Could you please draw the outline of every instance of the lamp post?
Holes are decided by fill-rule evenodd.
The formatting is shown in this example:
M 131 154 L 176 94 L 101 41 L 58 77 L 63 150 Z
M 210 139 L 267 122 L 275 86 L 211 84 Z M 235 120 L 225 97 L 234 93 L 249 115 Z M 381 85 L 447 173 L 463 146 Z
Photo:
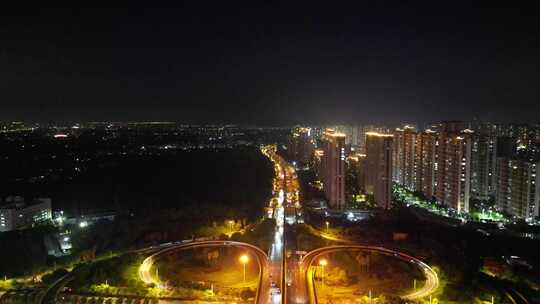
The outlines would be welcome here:
M 245 254 L 244 254 L 240 256 L 239 260 L 243 265 L 243 280 L 245 284 L 246 278 L 246 264 L 248 263 L 249 259 L 249 257 Z
M 327 221 L 325 222 L 326 226 L 326 233 L 329 233 L 329 222 Z
M 327 264 L 327 260 L 325 259 L 321 259 L 319 262 L 319 264 L 322 268 L 322 285 L 324 288 L 324 271 L 325 267 Z

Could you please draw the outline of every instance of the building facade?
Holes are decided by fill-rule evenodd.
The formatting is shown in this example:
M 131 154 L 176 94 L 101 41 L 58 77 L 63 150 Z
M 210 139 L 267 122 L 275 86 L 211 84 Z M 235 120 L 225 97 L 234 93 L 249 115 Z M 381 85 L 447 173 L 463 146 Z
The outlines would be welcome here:
M 391 197 L 392 179 L 392 161 L 393 135 L 373 132 L 368 132 L 366 135 L 365 186 L 365 190 L 368 195 L 372 195 L 375 201 L 380 208 L 387 209 L 391 208 L 392 195 Z
M 293 129 L 291 136 L 289 138 L 288 147 L 288 152 L 290 157 L 304 164 L 309 164 L 312 160 L 314 152 L 315 147 L 311 137 L 311 128 L 298 127 Z
M 495 196 L 495 171 L 497 152 L 497 138 L 492 136 L 482 135 L 476 135 L 472 137 L 472 143 L 471 164 L 472 168 L 471 181 L 471 196 L 476 199 L 484 201 L 487 201 Z
M 435 171 L 436 161 L 436 152 L 437 134 L 433 131 L 428 129 L 418 135 L 416 154 L 416 191 L 422 192 L 422 193 L 427 199 L 431 199 L 434 196 L 436 179 Z
M 330 207 L 336 209 L 341 209 L 345 208 L 345 157 L 345 134 L 337 132 L 332 129 L 327 129 L 322 136 L 321 141 L 322 154 L 320 175 L 323 183 L 324 192 Z
M 52 220 L 51 199 L 49 198 L 40 198 L 33 200 L 31 204 L 27 204 L 20 198 L 16 198 L 13 200 L 9 198 L 5 201 L 5 205 L 0 206 L 0 232 L 8 231 L 30 227 L 34 225 Z
M 392 156 L 393 160 L 393 180 L 402 185 L 409 190 L 413 191 L 417 191 L 417 162 L 418 160 L 416 156 L 418 154 L 417 131 L 412 127 L 407 125 L 403 128 L 398 128 L 394 131 L 393 148 L 393 152 Z
M 499 210 L 516 217 L 526 219 L 531 219 L 539 216 L 540 184 L 540 177 L 537 173 L 538 168 L 540 168 L 540 162 L 501 157 L 497 158 L 496 175 L 497 192 L 496 195 L 496 204 Z
M 470 188 L 471 162 L 471 154 L 472 140 L 469 132 L 467 132 L 457 135 L 451 133 L 441 132 L 436 143 L 436 169 L 435 196 L 436 200 L 440 203 L 454 209 L 458 212 L 469 212 Z

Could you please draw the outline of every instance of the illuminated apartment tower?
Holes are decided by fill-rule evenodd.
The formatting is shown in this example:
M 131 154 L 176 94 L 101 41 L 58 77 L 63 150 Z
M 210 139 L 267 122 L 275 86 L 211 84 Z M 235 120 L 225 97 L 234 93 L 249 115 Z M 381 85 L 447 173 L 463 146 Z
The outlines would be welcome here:
M 311 128 L 295 127 L 289 139 L 288 146 L 289 156 L 295 160 L 299 161 L 303 164 L 307 164 L 311 162 L 314 152 L 314 145 L 311 139 Z
M 361 193 L 365 193 L 365 185 L 366 163 L 366 154 L 358 153 L 356 153 L 351 155 L 347 158 L 347 162 L 349 167 L 356 172 L 357 176 L 357 184 L 358 188 Z
M 477 199 L 486 201 L 494 196 L 495 188 L 495 169 L 497 153 L 497 138 L 493 136 L 483 135 L 474 135 L 472 142 L 471 165 L 471 195 Z
M 321 164 L 321 176 L 323 183 L 325 195 L 331 208 L 342 209 L 345 207 L 345 196 L 344 192 L 345 174 L 345 134 L 336 132 L 332 129 L 327 129 L 322 136 L 322 147 L 323 152 Z
M 386 133 L 388 130 L 384 127 L 379 127 L 372 125 L 366 125 L 362 126 L 358 126 L 357 129 L 357 146 L 358 148 L 356 152 L 362 153 L 365 154 L 366 148 L 365 149 L 366 139 L 366 133 L 371 132 Z
M 358 127 L 353 125 L 337 125 L 335 126 L 331 126 L 330 129 L 332 129 L 336 131 L 336 132 L 343 133 L 345 136 L 345 145 L 356 146 L 358 145 Z
M 375 201 L 380 208 L 389 209 L 391 205 L 392 167 L 392 143 L 393 135 L 389 134 L 384 134 L 372 132 L 368 132 L 366 135 L 366 159 L 365 164 L 366 168 L 365 183 L 365 189 L 367 194 L 373 195 Z
M 431 199 L 434 195 L 434 188 L 436 177 L 435 172 L 436 158 L 436 151 L 437 133 L 429 129 L 428 128 L 427 130 L 419 134 L 416 142 L 417 146 L 416 151 L 416 191 L 422 192 L 426 198 Z
M 403 163 L 401 155 L 403 154 L 403 149 L 402 145 L 403 139 L 403 134 L 402 129 L 397 128 L 393 133 L 394 136 L 393 141 L 392 159 L 393 163 L 392 176 L 392 180 L 396 183 L 401 185 L 403 180 L 402 171 Z
M 470 130 L 466 130 L 460 134 L 441 132 L 438 138 L 436 152 L 437 163 L 436 166 L 436 187 L 435 196 L 437 201 L 454 209 L 460 212 L 469 212 L 470 186 L 471 160 L 471 150 L 472 142 Z
M 407 125 L 402 128 L 398 128 L 394 131 L 393 148 L 393 164 L 394 164 L 392 177 L 394 181 L 412 191 L 416 191 L 417 179 L 416 175 L 417 171 L 416 169 L 417 137 L 416 129 Z
M 531 219 L 539 216 L 540 192 L 540 174 L 538 174 L 538 168 L 540 168 L 540 162 L 503 157 L 497 158 L 496 181 L 497 186 L 496 197 L 496 204 L 499 209 L 511 215 L 524 219 Z

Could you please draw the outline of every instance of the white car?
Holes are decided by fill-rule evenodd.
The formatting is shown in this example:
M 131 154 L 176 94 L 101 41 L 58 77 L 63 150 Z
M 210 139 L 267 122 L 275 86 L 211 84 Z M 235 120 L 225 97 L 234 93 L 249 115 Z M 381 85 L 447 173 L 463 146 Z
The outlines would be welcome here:
M 273 295 L 277 295 L 281 294 L 280 288 L 276 286 L 275 282 L 271 282 L 270 294 Z

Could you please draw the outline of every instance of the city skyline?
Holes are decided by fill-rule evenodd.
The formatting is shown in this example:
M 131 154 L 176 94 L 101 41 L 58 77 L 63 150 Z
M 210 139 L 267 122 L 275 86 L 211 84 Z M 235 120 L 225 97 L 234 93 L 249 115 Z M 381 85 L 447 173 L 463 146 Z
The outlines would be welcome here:
M 540 12 L 517 2 L 507 7 L 474 3 L 410 2 L 384 0 L 371 2 L 177 1 L 167 7 L 132 1 L 122 7 L 51 7 L 46 3 L 3 6 L 0 18 L 0 303 L 67 304 L 166 304 L 185 303 L 322 304 L 345 303 L 370 304 L 540 303 L 540 89 L 537 84 L 540 75 Z

